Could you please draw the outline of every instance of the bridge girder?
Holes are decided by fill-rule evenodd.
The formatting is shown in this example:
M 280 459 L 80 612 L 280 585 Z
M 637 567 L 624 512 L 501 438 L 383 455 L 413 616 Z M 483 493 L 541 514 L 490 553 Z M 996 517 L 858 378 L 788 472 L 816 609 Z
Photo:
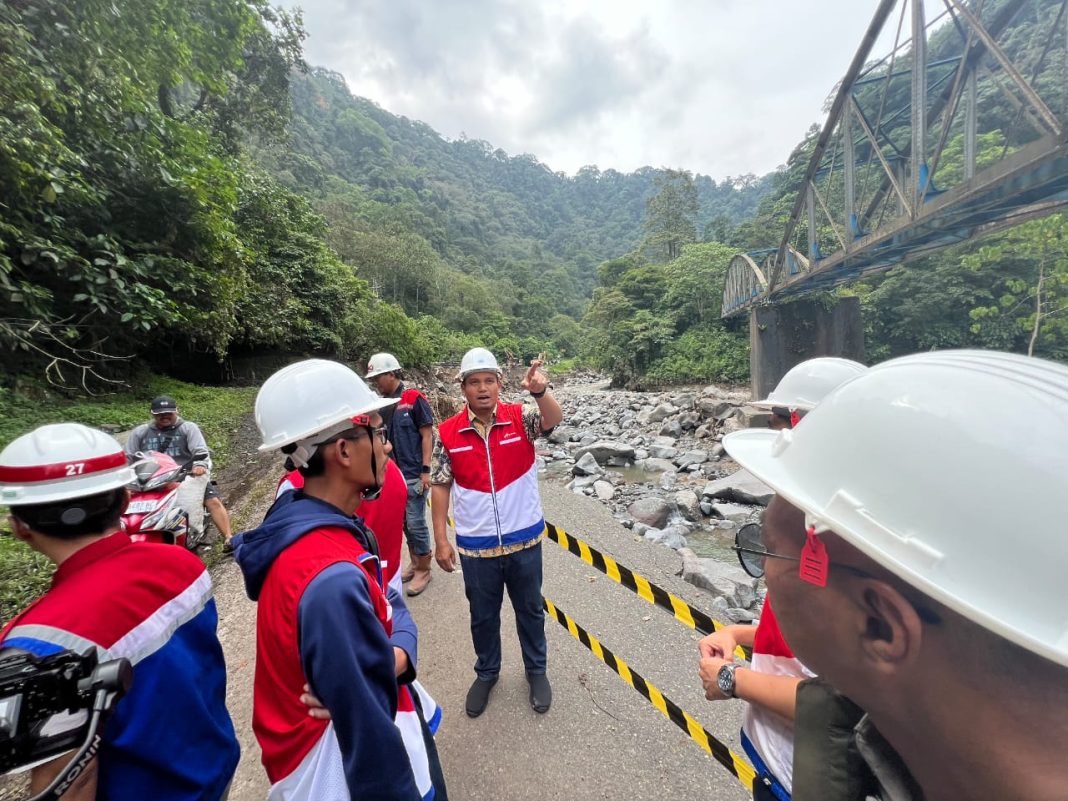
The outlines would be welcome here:
M 840 87 L 814 148 L 779 247 L 736 256 L 729 267 L 721 314 L 726 318 L 762 303 L 848 282 L 934 251 L 1066 207 L 1068 197 L 1068 0 L 1031 0 L 1038 13 L 1057 11 L 1040 58 L 1028 64 L 1014 64 L 998 39 L 1030 0 L 1009 0 L 984 14 L 984 0 L 942 0 L 945 10 L 932 21 L 925 20 L 923 0 L 882 0 Z M 1017 115 L 1005 132 L 1001 158 L 980 168 L 977 144 L 983 107 L 997 99 L 1008 100 Z M 897 5 L 900 9 L 896 40 L 890 55 L 865 67 L 871 48 Z M 1043 70 L 1064 70 L 1064 93 L 1051 92 Z M 952 166 L 944 156 L 954 140 L 962 154 Z M 909 19 L 912 37 L 902 43 L 899 35 Z M 927 59 L 933 45 L 940 50 L 934 60 Z M 1050 53 L 1062 53 L 1060 63 L 1047 58 Z

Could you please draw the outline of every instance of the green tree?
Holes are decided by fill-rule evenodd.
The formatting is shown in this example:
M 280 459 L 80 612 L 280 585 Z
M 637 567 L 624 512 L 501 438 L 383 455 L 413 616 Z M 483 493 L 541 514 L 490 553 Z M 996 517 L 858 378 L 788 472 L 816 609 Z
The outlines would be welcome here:
M 1032 356 L 1038 353 L 1064 359 L 1068 354 L 1068 220 L 1059 214 L 1020 225 L 964 259 L 964 265 L 974 271 L 986 271 L 1003 276 L 998 283 L 1000 292 L 991 304 L 971 309 L 972 332 L 978 334 L 993 328 L 1000 328 L 1007 322 L 1017 330 L 1027 334 L 1027 355 Z
M 664 170 L 654 178 L 655 195 L 648 200 L 643 227 L 647 243 L 653 252 L 665 255 L 668 260 L 676 258 L 684 245 L 696 241 L 697 218 L 699 207 L 698 194 L 690 171 Z

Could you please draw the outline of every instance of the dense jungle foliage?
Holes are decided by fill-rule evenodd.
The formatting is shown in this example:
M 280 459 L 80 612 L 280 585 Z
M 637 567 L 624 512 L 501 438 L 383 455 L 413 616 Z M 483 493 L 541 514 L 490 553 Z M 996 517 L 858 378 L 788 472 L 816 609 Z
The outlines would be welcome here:
M 777 244 L 811 152 L 815 127 L 775 174 L 714 180 L 681 170 L 645 168 L 629 174 L 588 165 L 572 176 L 554 172 L 531 155 L 512 156 L 476 139 L 445 140 L 430 128 L 352 95 L 341 76 L 303 63 L 301 14 L 271 8 L 266 0 L 72 0 L 18 0 L 0 5 L 0 343 L 7 377 L 29 373 L 70 385 L 130 377 L 139 363 L 196 379 L 225 377 L 233 359 L 272 353 L 311 353 L 353 360 L 386 348 L 410 365 L 452 360 L 476 342 L 518 359 L 544 351 L 611 370 L 619 381 L 745 380 L 748 371 L 746 321 L 720 321 L 718 303 L 731 254 Z M 862 298 L 871 360 L 932 347 L 996 347 L 1068 358 L 1068 261 L 1064 218 L 1057 215 L 914 262 L 841 291 Z M 1058 0 L 1036 0 L 1011 17 L 1000 0 L 988 0 L 981 13 L 1005 28 L 1007 49 L 1053 95 L 1067 84 Z M 1022 144 L 1026 121 L 990 78 L 981 81 L 980 163 L 989 163 Z M 934 180 L 948 183 L 962 170 L 962 139 L 954 128 Z M 961 40 L 948 25 L 931 42 L 932 60 L 951 57 Z M 889 83 L 886 103 L 901 104 L 908 79 Z M 907 139 L 890 125 L 887 136 Z
M 7 375 L 45 372 L 52 381 L 74 385 L 130 376 L 136 359 L 179 374 L 224 376 L 227 358 L 267 352 L 313 353 L 361 361 L 370 352 L 388 348 L 410 365 L 453 359 L 475 341 L 519 358 L 547 349 L 562 357 L 578 352 L 580 320 L 601 261 L 625 253 L 639 241 L 645 204 L 661 171 L 648 168 L 629 175 L 588 166 L 572 178 L 552 171 L 531 156 L 510 156 L 479 140 L 446 141 L 426 125 L 401 118 L 351 94 L 339 75 L 303 64 L 301 14 L 271 8 L 265 0 L 71 0 L 19 0 L 0 5 L 0 342 Z M 750 176 L 731 182 L 697 178 L 700 220 L 739 223 L 753 211 L 766 183 Z

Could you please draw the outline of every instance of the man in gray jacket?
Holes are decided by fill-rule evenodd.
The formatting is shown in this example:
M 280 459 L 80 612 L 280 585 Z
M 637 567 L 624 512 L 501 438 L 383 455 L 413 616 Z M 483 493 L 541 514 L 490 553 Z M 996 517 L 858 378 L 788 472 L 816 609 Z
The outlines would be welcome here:
M 203 530 L 203 508 L 207 509 L 214 523 L 224 538 L 224 552 L 232 551 L 230 543 L 232 533 L 229 515 L 210 477 L 212 463 L 208 446 L 199 426 L 180 417 L 176 400 L 170 396 L 162 395 L 152 400 L 151 407 L 152 420 L 131 432 L 124 449 L 128 460 L 133 461 L 142 453 L 153 451 L 168 454 L 180 465 L 192 462 L 192 469 L 180 492 L 180 502 L 190 515 L 190 527 L 197 532 Z

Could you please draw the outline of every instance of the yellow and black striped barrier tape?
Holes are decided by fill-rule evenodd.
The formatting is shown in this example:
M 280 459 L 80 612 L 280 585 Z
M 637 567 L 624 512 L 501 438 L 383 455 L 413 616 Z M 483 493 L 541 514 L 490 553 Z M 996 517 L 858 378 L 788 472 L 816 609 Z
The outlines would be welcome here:
M 720 763 L 751 793 L 756 773 L 745 759 L 731 751 L 726 745 L 705 729 L 703 725 L 668 698 L 650 682 L 640 675 L 548 599 L 543 597 L 543 605 L 547 613 L 625 682 L 643 696 L 666 718 L 686 733 L 688 737 Z
M 703 634 L 709 634 L 725 626 L 689 604 L 677 596 L 665 590 L 579 539 L 550 523 L 546 523 L 546 533 L 549 538 L 574 555 L 650 603 L 672 613 L 677 620 Z M 750 658 L 740 646 L 735 649 L 735 655 L 742 659 Z

